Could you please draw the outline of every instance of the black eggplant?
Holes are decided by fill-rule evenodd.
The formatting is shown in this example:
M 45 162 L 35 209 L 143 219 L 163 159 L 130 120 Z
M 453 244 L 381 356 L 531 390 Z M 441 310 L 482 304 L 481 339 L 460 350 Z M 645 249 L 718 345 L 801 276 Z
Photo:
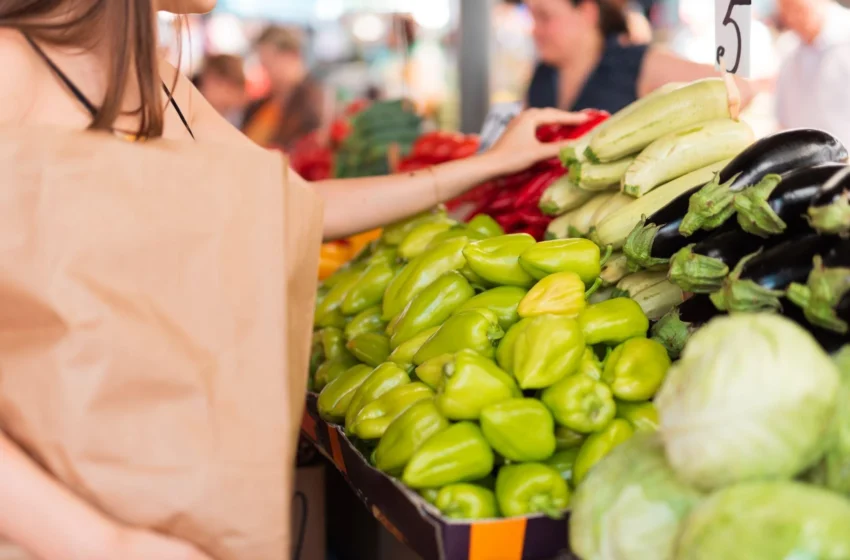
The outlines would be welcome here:
M 811 233 L 803 236 L 790 239 L 762 252 L 753 254 L 741 260 L 735 268 L 724 281 L 722 288 L 709 297 L 719 310 L 734 312 L 750 312 L 782 309 L 781 299 L 790 284 L 805 281 L 812 269 L 814 257 L 828 251 L 838 243 L 838 238 Z
M 687 292 L 708 294 L 719 290 L 730 271 L 740 260 L 764 247 L 765 240 L 737 228 L 726 231 L 718 232 L 701 242 L 684 247 L 671 258 L 668 279 Z
M 806 214 L 807 209 L 826 183 L 842 170 L 847 169 L 846 165 L 833 163 L 791 171 L 782 175 L 770 174 L 764 177 L 758 184 L 739 193 L 734 198 L 734 207 L 737 213 L 737 221 L 745 231 L 763 237 L 789 232 L 803 233 L 810 229 Z
M 850 232 L 850 165 L 841 172 L 833 176 L 823 187 L 813 200 L 808 210 L 808 219 L 812 227 L 821 233 L 847 236 Z
M 734 214 L 733 200 L 735 193 L 758 183 L 769 174 L 782 174 L 795 169 L 829 163 L 847 162 L 848 151 L 841 142 L 829 133 L 813 129 L 797 129 L 777 133 L 757 141 L 731 161 L 714 179 L 690 198 L 688 212 L 680 228 L 685 235 L 690 235 L 701 229 L 716 229 Z
M 685 323 L 691 325 L 700 326 L 706 323 L 716 316 L 723 314 L 713 303 L 708 295 L 698 294 L 693 296 L 681 304 L 678 309 L 680 319 Z
M 806 284 L 792 283 L 787 290 L 787 297 L 800 308 L 810 324 L 828 330 L 845 335 L 850 331 L 850 241 L 845 240 L 837 244 L 824 254 L 813 257 L 813 267 Z
M 831 354 L 836 352 L 850 342 L 850 338 L 845 334 L 841 334 L 833 330 L 828 329 L 812 324 L 810 320 L 803 309 L 795 305 L 784 305 L 781 314 L 785 317 L 792 320 L 807 330 L 823 348 L 826 352 Z
M 681 214 L 668 222 L 656 221 L 658 214 L 667 211 L 666 206 L 645 223 L 638 224 L 625 241 L 623 251 L 627 257 L 632 268 L 641 268 L 650 269 L 667 264 L 674 255 L 689 244 L 698 243 L 716 234 L 739 229 L 733 221 L 726 224 L 717 232 L 703 230 L 690 237 L 684 236 L 679 230 L 682 218 Z M 671 204 L 675 204 L 679 199 L 675 199 Z

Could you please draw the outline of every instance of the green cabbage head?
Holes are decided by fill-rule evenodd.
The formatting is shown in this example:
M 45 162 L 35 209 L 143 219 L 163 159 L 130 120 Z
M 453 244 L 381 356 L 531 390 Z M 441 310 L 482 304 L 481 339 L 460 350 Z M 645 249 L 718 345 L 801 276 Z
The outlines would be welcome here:
M 712 490 L 743 481 L 763 479 L 792 478 L 814 464 L 822 455 L 829 441 L 830 425 L 836 406 L 839 377 L 837 368 L 811 335 L 795 323 L 775 314 L 741 314 L 716 319 L 697 332 L 688 343 L 679 362 L 672 367 L 656 399 L 662 437 L 669 462 L 678 475 L 686 482 L 704 490 Z
M 584 560 L 673 560 L 675 542 L 682 520 L 701 498 L 701 493 L 677 480 L 667 463 L 658 434 L 639 434 L 618 447 L 592 469 L 579 487 L 573 499 L 570 521 L 570 538 L 572 551 Z
M 776 481 L 742 483 L 717 492 L 693 510 L 683 525 L 677 550 L 676 560 L 845 560 L 850 558 L 850 503 L 846 498 L 816 487 L 796 482 Z

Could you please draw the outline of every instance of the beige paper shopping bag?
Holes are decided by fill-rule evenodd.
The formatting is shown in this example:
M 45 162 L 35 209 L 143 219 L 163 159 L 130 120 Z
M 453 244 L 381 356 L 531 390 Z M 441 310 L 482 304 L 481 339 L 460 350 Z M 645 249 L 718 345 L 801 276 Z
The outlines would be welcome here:
M 130 144 L 104 135 L 39 130 L 0 130 L 0 428 L 78 495 L 123 522 L 153 528 L 191 541 L 219 560 L 276 560 L 288 557 L 293 465 L 305 385 L 322 213 L 315 196 L 307 188 L 288 185 L 282 158 L 259 150 L 165 142 Z

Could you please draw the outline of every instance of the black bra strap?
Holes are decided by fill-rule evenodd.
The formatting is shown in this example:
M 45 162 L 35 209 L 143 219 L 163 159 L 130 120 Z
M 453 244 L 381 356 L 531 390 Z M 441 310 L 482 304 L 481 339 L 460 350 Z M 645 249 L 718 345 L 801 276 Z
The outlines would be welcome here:
M 54 73 L 70 91 L 74 96 L 87 110 L 91 114 L 93 118 L 97 116 L 98 109 L 53 61 L 43 50 L 28 34 L 23 34 L 25 38 L 34 50 L 45 62 Z M 170 103 L 174 108 L 182 123 L 192 138 L 195 139 L 193 132 L 186 118 L 165 83 L 163 83 L 162 87 Z
M 162 86 L 165 93 L 171 104 L 174 108 L 181 121 L 193 140 L 195 139 L 193 132 L 188 122 L 183 113 L 179 107 L 175 99 L 172 95 L 167 86 L 163 82 Z
M 89 100 L 41 48 L 28 34 L 24 34 L 25 38 L 34 50 L 45 62 L 54 73 L 88 111 L 94 117 L 96 117 L 98 110 Z

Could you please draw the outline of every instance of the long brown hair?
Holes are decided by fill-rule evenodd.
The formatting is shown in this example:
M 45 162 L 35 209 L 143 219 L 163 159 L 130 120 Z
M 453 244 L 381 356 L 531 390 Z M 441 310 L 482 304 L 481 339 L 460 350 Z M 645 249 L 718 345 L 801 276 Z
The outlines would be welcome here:
M 628 33 L 628 22 L 626 14 L 625 0 L 590 0 L 597 4 L 599 11 L 599 26 L 600 30 L 604 36 L 613 36 Z M 577 6 L 588 0 L 571 0 L 573 5 Z
M 160 137 L 163 132 L 164 117 L 157 55 L 156 32 L 156 17 L 151 0 L 1 0 L 0 5 L 0 27 L 19 29 L 37 41 L 58 46 L 70 46 L 88 49 L 98 48 L 108 56 L 107 91 L 89 128 L 99 130 L 111 130 L 116 120 L 122 113 L 122 103 L 130 83 L 138 84 L 141 105 L 132 113 L 139 115 L 138 138 Z

